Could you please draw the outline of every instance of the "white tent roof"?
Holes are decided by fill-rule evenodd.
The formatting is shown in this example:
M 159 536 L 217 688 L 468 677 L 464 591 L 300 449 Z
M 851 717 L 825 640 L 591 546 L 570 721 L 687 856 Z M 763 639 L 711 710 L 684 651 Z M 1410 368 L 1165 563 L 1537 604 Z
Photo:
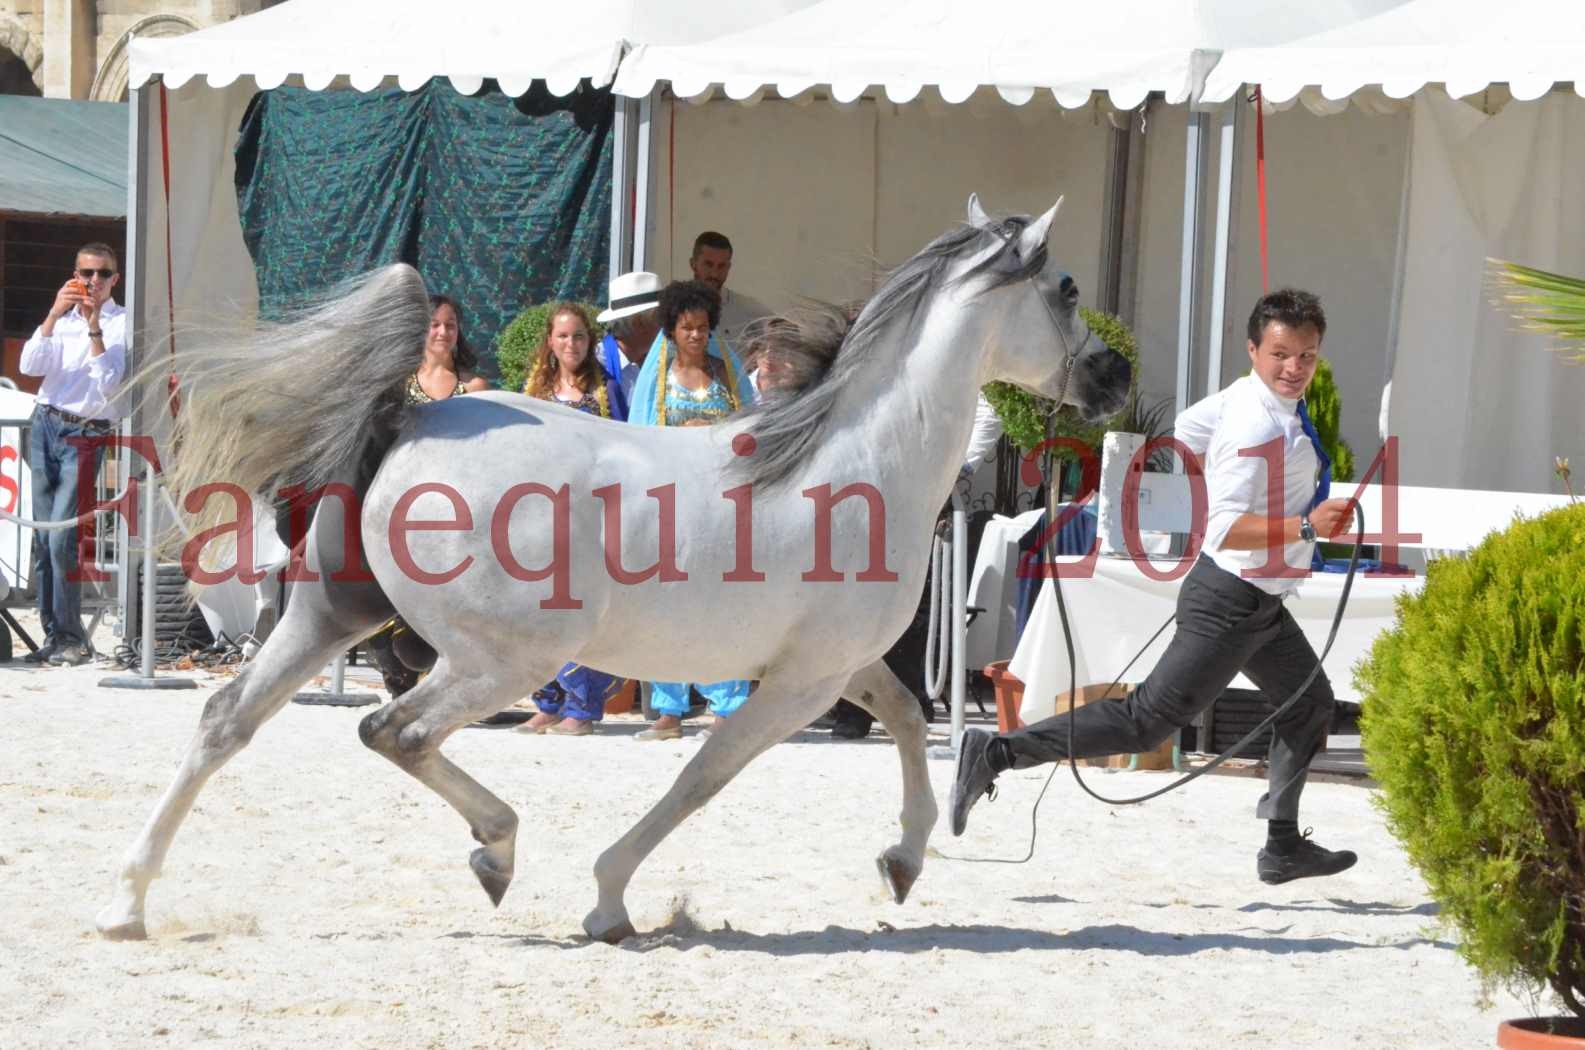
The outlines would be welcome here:
M 1269 100 L 1284 102 L 1315 85 L 1329 99 L 1345 98 L 1362 87 L 1380 85 L 1393 97 L 1404 97 L 1428 83 L 1446 83 L 1453 94 L 1466 94 L 1503 81 L 1518 98 L 1536 97 L 1561 80 L 1585 86 L 1585 3 L 1577 0 L 1397 0 L 1085 0 L 824 0 L 785 17 L 710 40 L 677 45 L 645 41 L 621 63 L 614 90 L 639 97 L 666 80 L 681 97 L 698 97 L 721 85 L 729 97 L 747 101 L 769 86 L 788 98 L 817 85 L 830 85 L 837 101 L 849 101 L 878 85 L 892 101 L 906 101 L 930 84 L 948 101 L 961 102 L 981 86 L 996 87 L 1009 102 L 1022 103 L 1046 88 L 1066 107 L 1083 105 L 1094 91 L 1105 91 L 1118 108 L 1133 108 L 1152 90 L 1182 103 L 1203 83 L 1206 100 L 1225 101 L 1244 83 L 1262 84 Z
M 824 0 L 778 20 L 699 43 L 676 45 L 645 41 L 623 61 L 614 89 L 621 94 L 641 97 L 660 81 L 669 81 L 677 95 L 696 98 L 719 84 L 731 98 L 746 99 L 769 85 L 788 98 L 817 85 L 830 85 L 837 101 L 849 101 L 878 84 L 894 102 L 910 100 L 926 85 L 935 86 L 946 101 L 961 102 L 981 86 L 996 87 L 1009 102 L 1020 104 L 1047 88 L 1064 107 L 1083 106 L 1095 90 L 1108 92 L 1114 105 L 1132 109 L 1151 91 L 1162 91 L 1173 103 L 1187 100 L 1224 49 L 1274 44 L 1314 34 L 1390 5 L 1396 0 L 1320 0 L 1276 6 L 1264 0 L 981 0 Z
M 130 86 L 138 87 L 157 74 L 173 89 L 200 75 L 216 88 L 251 75 L 262 89 L 277 86 L 297 74 L 310 89 L 325 89 L 337 76 L 346 76 L 358 90 L 372 90 L 389 76 L 410 90 L 434 76 L 446 76 L 463 93 L 475 92 L 485 78 L 496 78 L 506 93 L 519 96 L 538 78 L 556 95 L 569 94 L 584 77 L 601 87 L 611 81 L 627 41 L 643 40 L 680 45 L 769 20 L 808 4 L 809 0 L 492 0 L 290 0 L 269 9 L 182 37 L 134 39 L 130 49 Z
M 1476 93 L 1495 83 L 1506 83 L 1515 99 L 1528 100 L 1542 96 L 1557 83 L 1573 81 L 1576 91 L 1585 96 L 1585 4 L 1578 0 L 1507 0 L 1495 5 L 1486 0 L 1402 0 L 1396 5 L 1312 36 L 1272 46 L 1230 48 L 1207 80 L 1205 98 L 1217 102 L 1232 96 L 1241 84 L 1261 84 L 1267 101 L 1286 102 L 1307 87 L 1318 87 L 1325 99 L 1344 100 L 1363 87 L 1377 85 L 1391 98 L 1406 98 L 1428 84 L 1443 84 L 1454 98 Z

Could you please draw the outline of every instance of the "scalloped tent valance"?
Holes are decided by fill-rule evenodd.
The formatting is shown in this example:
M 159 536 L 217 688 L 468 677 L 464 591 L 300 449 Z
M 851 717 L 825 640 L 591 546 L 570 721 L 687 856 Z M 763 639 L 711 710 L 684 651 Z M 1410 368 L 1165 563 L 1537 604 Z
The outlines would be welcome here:
M 570 94 L 585 79 L 599 88 L 610 84 L 629 40 L 685 44 L 767 21 L 806 5 L 812 0 L 734 0 L 729 4 L 681 0 L 453 0 L 441 5 L 428 0 L 290 0 L 275 7 L 175 39 L 135 39 L 130 46 L 130 87 L 140 87 L 155 75 L 173 89 L 201 76 L 214 88 L 250 76 L 262 90 L 296 79 L 309 89 L 322 90 L 343 77 L 357 90 L 370 91 L 391 79 L 410 91 L 437 77 L 446 77 L 460 92 L 473 94 L 488 77 L 498 81 L 503 91 L 516 97 L 540 80 L 555 96 Z
M 1281 104 L 1297 99 L 1317 112 L 1333 112 L 1355 94 L 1371 109 L 1390 104 L 1429 84 L 1445 84 L 1453 95 L 1467 95 L 1501 82 L 1520 100 L 1538 97 L 1562 81 L 1585 93 L 1585 23 L 1576 0 L 1515 0 L 1496 9 L 1482 0 L 1324 0 L 1277 6 L 1261 0 L 1118 0 L 1065 5 L 1045 0 L 978 0 L 973 5 L 936 0 L 824 0 L 782 18 L 714 39 L 678 45 L 643 42 L 622 61 L 613 89 L 636 98 L 665 81 L 679 97 L 699 99 L 717 93 L 749 103 L 772 91 L 791 99 L 825 87 L 834 101 L 846 103 L 876 89 L 897 104 L 914 99 L 927 87 L 948 103 L 964 102 L 979 88 L 992 88 L 1014 106 L 1045 95 L 1067 109 L 1086 105 L 1100 92 L 1118 109 L 1131 109 L 1155 91 L 1174 104 L 1197 98 L 1224 102 L 1243 84 L 1262 84 L 1268 101 Z

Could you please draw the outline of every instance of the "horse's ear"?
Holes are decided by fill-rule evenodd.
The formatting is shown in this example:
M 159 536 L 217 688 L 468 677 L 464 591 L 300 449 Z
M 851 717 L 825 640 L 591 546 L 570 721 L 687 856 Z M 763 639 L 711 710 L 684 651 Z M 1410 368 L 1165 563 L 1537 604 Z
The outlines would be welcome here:
M 1064 199 L 1059 197 L 1058 201 L 1045 213 L 1027 226 L 1020 235 L 1017 248 L 1019 256 L 1024 259 L 1032 258 L 1037 251 L 1045 245 L 1054 219 Z
M 971 193 L 967 205 L 967 220 L 969 224 L 978 228 L 984 228 L 991 225 L 991 220 L 981 205 L 977 194 Z

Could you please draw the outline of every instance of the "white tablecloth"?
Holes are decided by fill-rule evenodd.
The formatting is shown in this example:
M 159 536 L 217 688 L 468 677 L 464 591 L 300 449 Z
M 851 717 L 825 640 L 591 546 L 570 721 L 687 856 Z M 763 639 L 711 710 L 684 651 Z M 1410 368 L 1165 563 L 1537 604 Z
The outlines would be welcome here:
M 1149 637 L 1174 610 L 1181 579 L 1161 583 L 1146 577 L 1130 559 L 1099 558 L 1089 579 L 1062 578 L 1063 594 L 1074 636 L 1078 685 L 1111 682 Z M 1020 715 L 1027 724 L 1049 716 L 1055 711 L 1055 697 L 1070 686 L 1068 664 L 1054 590 L 1049 582 L 1044 585 L 1008 671 L 1026 683 Z M 1394 598 L 1423 586 L 1424 578 L 1357 575 L 1336 643 L 1323 665 L 1339 699 L 1358 699 L 1352 680 L 1352 667 L 1367 653 L 1376 636 L 1394 624 Z M 1344 574 L 1318 573 L 1303 582 L 1296 594 L 1286 598 L 1288 607 L 1318 653 L 1325 642 L 1345 578 Z M 1168 628 L 1124 677 L 1124 682 L 1141 682 L 1163 654 L 1175 628 Z M 1246 688 L 1255 688 L 1242 674 L 1232 684 Z M 1165 571 L 1176 562 L 1155 562 L 1156 569 Z M 1077 563 L 1081 558 L 1059 558 L 1060 563 Z

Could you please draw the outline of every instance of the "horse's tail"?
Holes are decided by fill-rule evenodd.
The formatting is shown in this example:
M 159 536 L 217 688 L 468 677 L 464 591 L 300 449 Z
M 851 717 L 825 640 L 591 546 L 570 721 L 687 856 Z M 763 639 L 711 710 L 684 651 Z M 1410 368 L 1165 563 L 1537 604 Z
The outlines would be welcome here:
M 167 480 L 179 497 L 209 483 L 231 483 L 252 495 L 295 482 L 312 488 L 349 473 L 368 450 L 379 454 L 393 439 L 403 413 L 403 380 L 420 365 L 430 317 L 427 290 L 418 272 L 408 265 L 397 263 L 352 279 L 283 323 L 262 323 L 241 339 L 188 342 L 175 364 L 182 385 Z M 190 523 L 196 530 L 216 525 L 233 513 L 226 500 L 208 499 Z

